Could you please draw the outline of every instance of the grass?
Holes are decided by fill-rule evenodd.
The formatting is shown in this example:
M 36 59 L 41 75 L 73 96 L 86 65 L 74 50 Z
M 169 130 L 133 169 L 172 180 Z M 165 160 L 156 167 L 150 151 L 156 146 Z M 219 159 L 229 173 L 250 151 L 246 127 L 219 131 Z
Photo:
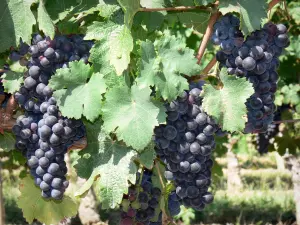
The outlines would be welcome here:
M 286 171 L 274 170 L 274 158 L 267 159 L 264 155 L 263 160 L 257 157 L 254 161 L 258 165 L 264 162 L 268 165 L 272 164 L 271 168 L 265 166 L 261 168 L 252 165 L 249 167 L 245 166 L 241 171 L 241 175 L 244 186 L 243 191 L 232 193 L 226 193 L 226 176 L 213 180 L 213 189 L 216 190 L 215 195 L 215 199 L 212 204 L 207 206 L 203 212 L 197 212 L 194 214 L 192 209 L 187 210 L 182 212 L 181 217 L 185 219 L 184 225 L 188 225 L 192 220 L 191 224 L 198 224 L 202 223 L 207 224 L 213 223 L 250 224 L 260 225 L 268 223 L 275 224 L 282 222 L 288 225 L 295 221 L 295 205 L 293 199 L 292 185 L 290 173 Z M 6 216 L 6 224 L 27 224 L 22 215 L 22 211 L 18 208 L 16 203 L 18 192 L 18 176 L 6 173 L 4 176 L 3 189 L 4 201 Z M 99 210 L 102 219 L 109 219 L 107 212 Z M 243 156 L 239 158 L 245 161 L 244 165 L 249 165 L 250 160 Z M 193 214 L 196 218 L 192 218 Z
M 259 169 L 255 170 L 249 169 L 241 169 L 240 173 L 241 177 L 244 187 L 244 189 L 251 190 L 288 190 L 292 189 L 292 185 L 291 174 L 288 170 L 266 169 Z M 218 189 L 225 190 L 227 187 L 227 178 L 226 169 L 224 169 L 224 176 L 214 179 L 213 183 L 217 190 Z
M 291 224 L 295 219 L 294 215 L 295 209 L 293 198 L 293 191 L 247 191 L 232 193 L 228 193 L 225 191 L 217 191 L 215 194 L 215 199 L 213 203 L 205 208 L 203 212 L 197 212 L 194 223 L 204 222 L 202 223 L 224 223 L 225 220 L 228 223 L 245 224 L 249 223 L 254 224 L 263 224 L 268 223 L 275 224 L 281 221 L 285 222 L 287 224 Z

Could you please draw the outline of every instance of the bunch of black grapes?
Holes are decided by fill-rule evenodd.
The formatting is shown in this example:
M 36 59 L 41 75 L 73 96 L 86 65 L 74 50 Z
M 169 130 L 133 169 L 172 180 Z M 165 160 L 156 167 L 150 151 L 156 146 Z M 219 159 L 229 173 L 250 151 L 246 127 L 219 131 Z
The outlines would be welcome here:
M 213 201 L 213 195 L 208 190 L 211 183 L 211 169 L 213 165 L 211 154 L 215 147 L 214 133 L 219 129 L 214 120 L 205 113 L 201 106 L 202 102 L 200 95 L 203 82 L 191 84 L 190 91 L 185 91 L 177 99 L 166 105 L 167 111 L 167 121 L 166 125 L 160 125 L 154 129 L 155 136 L 156 150 L 157 154 L 167 167 L 165 172 L 165 176 L 167 180 L 173 181 L 176 188 L 175 195 L 173 192 L 169 197 L 169 210 L 172 215 L 177 215 L 180 211 L 179 206 L 182 204 L 187 207 L 191 207 L 197 210 L 202 210 L 205 206 Z
M 162 193 L 160 189 L 156 187 L 153 187 L 152 180 L 151 181 L 152 172 L 148 170 L 144 170 L 142 177 L 140 173 L 137 174 L 136 184 L 129 187 L 128 194 L 123 198 L 121 210 L 121 218 L 120 225 L 162 225 L 162 214 L 159 208 L 160 208 L 159 203 L 162 196 Z
M 17 149 L 21 150 L 27 158 L 27 163 L 35 180 L 35 184 L 40 187 L 44 198 L 62 199 L 64 191 L 68 186 L 68 182 L 66 179 L 67 167 L 64 157 L 68 147 L 85 135 L 85 128 L 80 120 L 69 119 L 62 116 L 56 103 L 56 99 L 52 95 L 53 92 L 48 85 L 48 81 L 58 68 L 67 68 L 69 62 L 76 60 L 82 60 L 88 64 L 88 54 L 93 42 L 83 41 L 83 37 L 78 35 L 68 36 L 57 36 L 52 40 L 47 37 L 44 38 L 38 34 L 33 37 L 31 46 L 22 43 L 19 51 L 11 54 L 11 59 L 25 62 L 28 69 L 25 73 L 24 85 L 15 94 L 15 98 L 18 103 L 25 111 L 24 115 L 17 118 L 16 124 L 13 128 L 13 131 L 16 136 L 16 145 Z M 30 54 L 30 59 L 26 59 L 26 54 Z
M 265 133 L 261 133 L 257 134 L 256 139 L 256 143 L 258 152 L 262 155 L 268 153 L 268 149 L 271 143 L 271 141 L 279 132 L 279 124 L 270 124 L 268 127 L 267 131 Z M 281 108 L 278 108 L 274 115 L 274 120 L 277 121 L 281 120 L 281 111 L 283 108 L 284 107 L 279 107 Z
M 235 75 L 239 77 L 246 77 L 253 85 L 255 92 L 247 101 L 246 104 L 248 111 L 248 119 L 244 133 L 263 133 L 267 131 L 268 127 L 272 122 L 274 118 L 274 113 L 276 109 L 274 102 L 274 94 L 277 89 L 278 74 L 276 71 L 279 65 L 279 57 L 283 51 L 289 44 L 289 39 L 287 33 L 287 28 L 282 24 L 276 25 L 272 23 L 266 23 L 262 29 L 253 32 L 244 40 L 241 32 L 239 29 L 239 19 L 232 15 L 226 15 L 214 24 L 214 30 L 212 38 L 212 43 L 221 45 L 221 50 L 217 52 L 216 57 L 219 62 L 221 67 L 226 67 L 229 74 Z

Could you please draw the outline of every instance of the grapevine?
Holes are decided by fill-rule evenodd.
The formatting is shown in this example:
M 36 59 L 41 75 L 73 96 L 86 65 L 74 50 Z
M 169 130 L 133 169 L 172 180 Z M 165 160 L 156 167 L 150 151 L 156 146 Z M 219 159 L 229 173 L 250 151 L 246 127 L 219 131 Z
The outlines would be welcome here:
M 211 168 L 213 164 L 210 156 L 215 146 L 215 142 L 213 136 L 217 129 L 215 122 L 205 113 L 201 107 L 201 101 L 200 94 L 203 83 L 201 82 L 197 84 L 192 84 L 190 92 L 183 92 L 181 96 L 176 100 L 167 105 L 167 124 L 155 128 L 155 140 L 157 147 L 157 153 L 167 166 L 165 174 L 166 179 L 174 181 L 176 189 L 176 197 L 170 196 L 171 200 L 179 199 L 187 207 L 192 207 L 198 210 L 202 210 L 206 204 L 212 203 L 213 198 L 212 194 L 208 192 L 208 188 L 211 182 Z M 172 215 L 179 211 L 174 206 L 176 203 L 170 204 Z
M 286 2 L 253 0 L 250 5 L 247 1 L 188 1 L 147 1 L 143 0 L 91 1 L 28 1 L 6 0 L 0 3 L 1 24 L 0 31 L 0 150 L 8 151 L 17 150 L 24 158 L 25 164 L 20 166 L 27 172 L 20 180 L 20 195 L 17 202 L 28 224 L 36 220 L 46 224 L 57 224 L 69 217 L 74 217 L 78 209 L 78 202 L 92 189 L 100 202 L 101 209 L 116 212 L 119 225 L 156 225 L 175 222 L 183 207 L 196 211 L 208 210 L 208 205 L 213 203 L 215 194 L 214 179 L 215 158 L 224 144 L 217 137 L 228 140 L 235 135 L 256 135 L 259 154 L 267 153 L 270 141 L 278 138 L 279 123 L 299 123 L 300 98 L 298 85 L 284 89 L 286 83 L 296 83 L 295 78 L 281 75 L 280 64 L 285 58 L 298 55 L 297 49 L 294 45 L 298 31 L 296 27 L 297 19 L 289 15 Z M 281 119 L 275 112 L 283 105 L 293 106 L 293 117 Z M 271 12 L 278 3 L 278 8 L 293 24 L 277 19 L 273 21 Z M 291 133 L 287 125 L 284 129 L 298 138 L 296 124 Z M 85 181 L 79 186 L 75 184 L 77 179 Z M 38 212 L 39 204 L 43 206 Z M 72 188 L 68 185 L 73 182 Z
M 34 35 L 31 46 L 22 43 L 19 51 L 11 53 L 10 58 L 16 61 L 21 59 L 28 51 L 31 56 L 27 65 L 28 71 L 26 72 L 27 76 L 24 81 L 24 85 L 15 94 L 15 99 L 25 110 L 25 115 L 19 116 L 16 121 L 16 125 L 11 129 L 16 136 L 16 148 L 22 151 L 26 157 L 28 166 L 37 186 L 41 188 L 43 197 L 46 198 L 62 199 L 65 190 L 69 184 L 65 176 L 67 172 L 67 168 L 64 159 L 64 155 L 71 144 L 84 136 L 85 131 L 81 121 L 64 118 L 59 111 L 56 104 L 56 100 L 52 95 L 52 89 L 48 86 L 48 81 L 57 68 L 67 67 L 69 62 L 76 60 L 82 60 L 87 63 L 87 54 L 90 47 L 90 43 L 84 43 L 81 36 L 74 36 L 69 39 L 63 36 L 57 37 L 51 41 L 48 37 L 44 39 L 41 35 Z
M 214 34 L 212 38 L 213 43 L 220 45 L 221 49 L 216 55 L 217 60 L 222 64 L 219 65 L 228 68 L 228 73 L 241 77 L 246 77 L 253 85 L 255 89 L 255 94 L 249 98 L 246 104 L 248 111 L 248 121 L 245 128 L 246 133 L 262 133 L 267 131 L 268 127 L 272 122 L 274 118 L 273 114 L 276 109 L 274 102 L 275 97 L 274 94 L 277 89 L 278 74 L 276 71 L 279 65 L 279 57 L 283 51 L 289 44 L 287 29 L 282 23 L 277 25 L 270 23 L 266 23 L 261 30 L 258 30 L 250 34 L 245 41 L 242 32 L 238 29 L 240 22 L 236 17 L 229 15 L 221 18 L 214 26 Z

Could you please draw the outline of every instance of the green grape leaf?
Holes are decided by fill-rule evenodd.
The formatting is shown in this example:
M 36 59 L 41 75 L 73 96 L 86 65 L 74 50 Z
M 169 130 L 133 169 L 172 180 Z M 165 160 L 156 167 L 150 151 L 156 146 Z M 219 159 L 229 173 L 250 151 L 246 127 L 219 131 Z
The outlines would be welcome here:
M 178 20 L 183 24 L 196 30 L 201 33 L 205 33 L 208 22 L 210 17 L 210 13 L 206 12 L 183 12 L 181 13 L 177 13 Z
M 69 15 L 73 15 L 81 13 L 82 14 L 88 14 L 93 13 L 96 9 L 97 5 L 99 4 L 99 0 L 82 0 L 78 1 L 70 0 L 60 0 L 58 1 L 52 0 L 50 1 L 46 1 L 45 7 L 52 20 L 56 23 L 60 20 L 66 19 L 65 18 Z
M 121 6 L 123 10 L 125 15 L 124 20 L 126 21 L 124 21 L 127 26 L 128 24 L 130 28 L 131 27 L 134 15 L 137 13 L 140 8 L 140 0 L 118 0 L 118 1 Z
M 90 56 L 89 61 L 93 63 L 94 71 L 96 71 L 104 75 L 105 82 L 108 88 L 111 88 L 116 86 L 120 87 L 126 85 L 126 76 L 118 76 L 115 71 L 114 67 L 109 64 L 109 49 L 108 42 L 104 41 L 104 42 L 100 41 L 96 41 L 94 45 L 90 51 Z
M 225 68 L 223 68 L 220 74 L 220 78 L 224 86 L 219 90 L 215 89 L 212 85 L 204 84 L 203 90 L 201 94 L 204 97 L 202 105 L 205 111 L 217 121 L 221 126 L 224 131 L 234 132 L 235 131 L 243 131 L 245 126 L 247 111 L 245 103 L 248 98 L 254 93 L 254 90 L 251 83 L 246 80 L 246 78 L 237 78 L 237 77 L 228 75 Z
M 12 46 L 17 47 L 20 42 L 20 38 L 27 43 L 31 43 L 32 26 L 37 23 L 36 22 L 35 18 L 30 8 L 33 2 L 33 0 L 22 1 L 18 0 L 0 0 L 0 13 L 1 17 L 0 22 L 1 20 L 0 27 L 0 53 L 8 49 Z
M 17 201 L 18 207 L 22 209 L 24 217 L 28 223 L 32 223 L 34 219 L 36 219 L 41 222 L 47 225 L 53 224 L 57 224 L 64 219 L 70 217 L 77 215 L 78 205 L 74 200 L 69 197 L 65 195 L 62 201 L 46 200 L 41 196 L 41 189 L 35 186 L 34 181 L 31 177 L 27 176 L 21 180 L 20 185 L 20 191 L 21 193 Z
M 283 93 L 283 103 L 287 104 L 296 105 L 300 103 L 300 85 L 298 84 L 289 84 L 291 85 L 286 85 L 281 88 L 281 92 Z
M 287 129 L 286 127 L 280 136 L 279 135 L 274 138 L 274 143 L 271 147 L 271 150 L 276 150 L 282 157 L 288 150 L 289 154 L 296 154 L 297 151 L 299 151 L 300 142 L 300 138 L 296 136 L 294 133 L 290 132 L 290 129 Z
M 55 34 L 55 28 L 53 23 L 48 13 L 45 8 L 43 0 L 40 0 L 38 8 L 38 16 L 37 18 L 40 30 L 41 30 L 51 38 L 53 38 Z
M 99 5 L 98 3 L 97 10 L 99 11 L 99 15 L 102 17 L 107 18 L 111 17 L 116 11 L 120 9 L 120 5 L 119 7 L 117 0 L 99 0 Z
M 23 73 L 19 72 L 15 72 L 10 70 L 9 71 L 5 71 L 7 72 L 3 74 L 1 78 L 4 80 L 2 80 L 5 91 L 6 92 L 12 94 L 19 90 L 20 87 L 23 82 Z
M 141 24 L 145 24 L 149 32 L 153 31 L 158 30 L 164 21 L 164 16 L 168 14 L 167 13 L 166 11 L 161 11 L 159 12 L 140 12 L 136 14 L 135 19 L 138 19 L 134 21 L 139 27 Z M 142 7 L 149 8 L 163 8 L 165 7 L 165 3 L 164 0 L 154 0 L 150 1 L 146 0 L 140 0 L 140 3 Z
M 209 4 L 211 4 L 215 2 L 215 0 L 194 0 L 194 2 L 196 6 L 200 6 L 204 5 L 205 6 Z
M 192 49 L 187 48 L 185 42 L 181 39 L 174 36 L 167 36 L 165 35 L 153 43 L 147 40 L 146 42 L 142 42 L 140 52 L 141 56 L 140 65 L 140 74 L 136 81 L 140 87 L 155 86 L 156 91 L 166 100 L 173 100 L 185 90 L 188 89 L 188 81 L 181 75 L 191 76 L 200 73 L 200 66 L 198 65 Z
M 91 47 L 89 61 L 93 63 L 94 67 L 94 69 L 104 75 L 109 74 L 115 69 L 109 64 L 109 42 L 106 40 L 102 40 L 104 41 L 96 41 L 92 48 Z
M 156 153 L 154 147 L 154 142 L 151 142 L 144 150 L 143 152 L 138 155 L 137 160 L 145 167 L 150 170 L 151 170 L 153 166 L 154 160 L 156 157 Z
M 294 19 L 297 24 L 300 24 L 300 3 L 298 2 L 290 2 L 288 5 L 289 14 L 290 14 L 293 19 Z
M 179 208 L 181 208 L 181 210 L 179 214 L 174 217 L 177 220 L 178 219 L 182 220 L 184 224 L 191 224 L 194 220 L 196 216 L 194 210 L 191 208 L 185 208 L 183 205 Z
M 71 35 L 76 33 L 80 33 L 80 25 L 76 19 L 75 17 L 72 17 L 68 19 L 64 19 L 64 20 L 59 22 L 56 26 L 59 32 L 64 34 L 65 35 Z
M 80 119 L 83 114 L 88 120 L 93 121 L 100 115 L 101 106 L 102 102 L 102 95 L 106 90 L 106 86 L 105 81 L 102 74 L 98 73 L 93 73 L 93 68 L 81 61 L 75 61 L 69 63 L 69 68 L 58 69 L 54 75 L 49 82 L 49 86 L 54 90 L 53 96 L 57 99 L 57 104 L 62 114 L 63 115 L 70 118 Z
M 139 150 L 143 149 L 150 143 L 153 133 L 154 126 L 158 126 L 158 122 L 157 118 L 161 110 L 150 100 L 151 89 L 149 87 L 141 88 L 135 85 L 133 85 L 130 90 L 128 87 L 117 87 L 110 90 L 106 95 L 106 101 L 103 106 L 102 111 L 103 111 L 104 131 L 111 132 L 115 131 L 119 140 L 123 140 L 127 145 Z
M 153 99 L 152 101 L 159 109 L 160 110 L 158 115 L 157 118 L 159 124 L 164 124 L 166 123 L 166 119 L 167 115 L 166 112 L 166 108 L 163 102 L 161 102 L 157 100 L 155 100 Z
M 7 152 L 12 150 L 15 149 L 15 142 L 16 142 L 15 138 L 13 134 L 8 132 L 4 132 L 2 135 L 0 132 L 0 150 L 4 151 L 8 151 Z
M 93 40 L 93 39 L 101 41 L 97 43 L 97 45 L 92 48 L 91 53 L 91 59 L 99 65 L 101 64 L 105 65 L 104 61 L 105 62 L 109 59 L 110 64 L 114 67 L 118 75 L 121 75 L 123 71 L 127 68 L 130 61 L 130 54 L 133 49 L 133 39 L 130 30 L 125 26 L 121 26 L 112 22 L 95 22 L 87 28 L 86 40 Z
M 94 72 L 95 71 L 96 71 L 104 75 L 105 81 L 108 88 L 111 88 L 116 86 L 120 87 L 126 85 L 126 76 L 119 76 L 117 75 L 113 66 L 109 64 L 109 42 L 105 41 L 96 41 L 91 50 L 90 49 L 90 54 L 89 61 L 93 63 Z
M 159 29 L 163 23 L 165 18 L 165 17 L 164 13 L 160 12 L 138 12 L 134 18 L 134 22 L 133 27 L 136 29 L 133 31 L 138 30 L 143 30 L 143 26 L 146 26 L 148 32 L 151 32 Z M 149 36 L 147 32 L 145 40 L 147 37 L 149 40 Z
M 248 1 L 244 0 L 222 0 L 219 5 L 219 9 L 224 16 L 226 13 L 235 12 L 239 13 L 241 18 L 241 29 L 245 35 L 247 35 L 261 27 L 261 21 L 266 18 L 267 18 L 267 12 L 268 6 L 267 1 L 255 0 Z
M 101 130 L 102 123 L 98 120 L 93 124 L 91 123 L 85 123 L 87 135 L 88 144 L 87 148 L 79 153 L 82 158 L 79 158 L 75 167 L 78 175 L 85 178 L 89 178 L 80 190 L 77 191 L 76 195 L 81 195 L 87 191 L 95 181 L 95 190 L 100 199 L 103 209 L 111 208 L 115 208 L 122 202 L 123 194 L 128 192 L 129 183 L 127 182 L 135 183 L 137 168 L 133 160 L 137 153 L 132 149 L 127 147 L 120 142 L 114 141 Z
M 145 0 L 140 0 L 140 4 L 142 7 L 149 8 L 164 8 L 165 6 L 165 1 L 163 0 L 151 0 L 153 1 Z
M 15 62 L 14 63 L 10 65 L 10 69 L 11 71 L 23 73 L 27 70 L 26 67 L 20 65 L 19 61 Z
M 95 21 L 93 24 L 87 27 L 87 31 L 85 36 L 84 39 L 87 40 L 101 40 L 106 38 L 115 30 L 119 27 L 121 26 L 117 24 L 112 22 L 113 21 L 101 22 Z
M 122 75 L 122 72 L 127 68 L 130 61 L 130 54 L 133 49 L 133 39 L 130 30 L 125 26 L 121 26 L 120 28 L 113 31 L 109 39 L 110 50 L 109 52 L 110 60 L 110 64 L 114 66 L 118 75 Z
M 299 35 L 295 36 L 290 36 L 289 38 L 291 43 L 290 44 L 286 50 L 288 55 L 292 55 L 298 58 L 300 58 L 300 39 Z M 299 12 L 300 14 L 300 10 L 299 8 Z
M 177 6 L 194 6 L 194 0 L 171 0 L 172 4 L 172 5 Z

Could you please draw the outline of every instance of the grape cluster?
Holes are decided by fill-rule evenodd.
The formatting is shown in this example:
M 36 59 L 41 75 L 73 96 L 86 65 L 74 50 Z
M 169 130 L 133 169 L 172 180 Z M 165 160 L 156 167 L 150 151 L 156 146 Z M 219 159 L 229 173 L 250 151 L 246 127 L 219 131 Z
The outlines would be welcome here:
M 279 124 L 270 124 L 268 127 L 267 131 L 265 133 L 261 133 L 257 134 L 256 139 L 257 149 L 260 154 L 264 154 L 268 153 L 268 148 L 270 144 L 271 139 L 275 137 L 279 132 Z M 281 114 L 280 110 L 278 110 L 275 112 L 274 119 L 276 121 L 281 119 Z
M 225 55 L 228 55 L 232 54 L 232 51 L 242 46 L 244 41 L 244 37 L 241 31 L 239 30 L 240 22 L 238 18 L 230 14 L 228 14 L 224 16 L 214 24 L 214 28 L 211 40 L 215 45 L 220 45 L 220 47 L 222 51 L 220 51 L 227 54 Z M 219 58 L 221 53 L 217 53 L 216 57 Z
M 68 148 L 73 142 L 78 140 L 85 135 L 85 128 L 80 120 L 69 119 L 62 116 L 56 104 L 56 100 L 52 95 L 53 92 L 48 85 L 48 81 L 58 68 L 64 68 L 68 67 L 68 62 L 76 60 L 82 60 L 87 63 L 89 51 L 92 43 L 83 41 L 83 37 L 76 35 L 68 37 L 63 36 L 59 36 L 52 40 L 47 37 L 43 38 L 40 34 L 33 37 L 32 45 L 27 48 L 28 52 L 31 56 L 26 65 L 28 70 L 25 74 L 24 84 L 19 91 L 15 93 L 15 98 L 20 105 L 25 111 L 25 115 L 18 117 L 16 124 L 13 128 L 13 131 L 16 136 L 16 147 L 23 152 L 27 159 L 27 163 L 35 180 L 35 184 L 41 188 L 43 198 L 61 199 L 65 190 L 68 186 L 68 182 L 65 176 L 67 172 L 67 167 L 64 158 Z M 15 59 L 22 60 L 17 57 Z
M 202 210 L 205 206 L 213 201 L 213 195 L 207 191 L 211 183 L 211 170 L 213 163 L 210 156 L 215 146 L 214 134 L 218 129 L 215 121 L 204 112 L 201 105 L 202 101 L 200 95 L 203 82 L 191 85 L 189 92 L 185 91 L 178 98 L 167 105 L 167 121 L 166 125 L 160 125 L 154 129 L 157 155 L 162 159 L 167 166 L 165 173 L 166 180 L 174 181 L 176 188 L 176 198 L 170 196 L 172 205 L 169 206 L 172 214 L 179 212 L 178 207 L 179 204 L 173 202 L 178 201 L 186 207 L 191 207 L 197 210 Z
M 121 209 L 122 211 L 121 216 L 121 220 L 120 225 L 162 225 L 162 214 L 160 213 L 158 217 L 157 221 L 155 221 L 157 210 L 160 207 L 159 204 L 161 196 L 161 190 L 158 188 L 153 186 L 151 179 L 152 173 L 151 171 L 145 170 L 142 177 L 138 172 L 136 183 L 137 184 L 129 186 L 128 195 L 124 196 Z
M 246 77 L 253 85 L 255 92 L 247 101 L 246 104 L 248 111 L 248 121 L 246 124 L 245 133 L 262 133 L 267 131 L 268 127 L 273 121 L 273 114 L 275 110 L 274 97 L 277 87 L 278 75 L 276 71 L 279 65 L 279 61 L 278 57 L 282 54 L 284 48 L 289 45 L 289 39 L 287 33 L 287 28 L 282 24 L 277 25 L 270 23 L 265 24 L 263 28 L 251 33 L 244 42 L 237 44 L 236 40 L 231 38 L 230 30 L 228 24 L 228 20 L 232 26 L 236 24 L 236 22 L 230 22 L 238 20 L 238 19 L 231 15 L 229 15 L 222 18 L 215 25 L 214 32 L 216 37 L 223 41 L 218 42 L 213 40 L 214 43 L 219 44 L 220 42 L 221 50 L 217 52 L 216 57 L 222 67 L 226 67 L 229 74 L 233 74 L 239 77 Z M 231 46 L 226 48 L 222 47 L 222 42 L 226 42 L 226 46 Z

